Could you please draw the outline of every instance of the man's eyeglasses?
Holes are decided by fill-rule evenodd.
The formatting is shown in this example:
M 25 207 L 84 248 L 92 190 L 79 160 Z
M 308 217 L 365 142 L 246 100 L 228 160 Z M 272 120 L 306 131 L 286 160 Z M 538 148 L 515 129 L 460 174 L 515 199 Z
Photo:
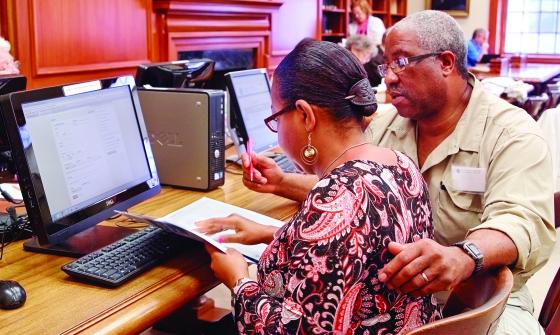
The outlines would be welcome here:
M 407 66 L 414 62 L 417 62 L 430 57 L 434 56 L 438 56 L 442 53 L 429 53 L 421 55 L 408 57 L 399 57 L 391 62 L 392 63 L 378 65 L 377 69 L 379 74 L 383 77 L 387 76 L 389 68 L 393 71 L 393 73 L 397 74 L 405 70 Z
M 295 108 L 294 104 L 290 104 L 288 105 L 277 112 L 272 114 L 268 117 L 263 120 L 266 125 L 272 132 L 277 133 L 278 129 L 278 117 L 283 114 L 292 110 Z

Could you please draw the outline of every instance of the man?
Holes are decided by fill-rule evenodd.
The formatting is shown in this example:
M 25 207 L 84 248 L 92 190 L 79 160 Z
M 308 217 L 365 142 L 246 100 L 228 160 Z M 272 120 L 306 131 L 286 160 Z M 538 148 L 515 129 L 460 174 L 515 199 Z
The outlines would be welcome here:
M 471 41 L 469 39 L 467 50 L 467 63 L 469 67 L 475 66 L 481 60 L 483 55 L 487 54 L 489 45 L 487 41 L 489 34 L 487 30 L 482 28 L 479 28 L 474 30 Z
M 368 135 L 372 143 L 402 151 L 417 162 L 429 188 L 435 231 L 435 240 L 423 239 L 407 245 L 389 243 L 389 251 L 396 256 L 378 273 L 378 279 L 395 289 L 419 295 L 448 290 L 474 273 L 508 265 L 514 273 L 514 288 L 498 326 L 497 334 L 545 334 L 534 317 L 532 300 L 525 283 L 547 260 L 554 242 L 552 168 L 547 146 L 535 122 L 523 111 L 484 91 L 480 83 L 465 69 L 466 45 L 461 29 L 453 18 L 440 11 L 422 11 L 400 21 L 388 32 L 385 56 L 386 64 L 379 66 L 398 112 L 392 111 L 376 116 L 367 128 Z M 271 160 L 254 156 L 258 172 L 252 182 L 245 173 L 244 183 L 248 188 L 301 200 L 317 180 L 306 176 L 281 173 Z M 245 170 L 249 161 L 244 157 Z

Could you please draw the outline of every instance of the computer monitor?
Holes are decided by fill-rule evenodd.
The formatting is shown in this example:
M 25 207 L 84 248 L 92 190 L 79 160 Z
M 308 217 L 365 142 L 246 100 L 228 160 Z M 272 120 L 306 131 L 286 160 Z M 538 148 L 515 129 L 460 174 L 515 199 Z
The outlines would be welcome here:
M 205 83 L 212 78 L 215 62 L 210 59 L 203 58 L 201 59 L 196 59 L 176 61 L 161 63 L 142 64 L 137 67 L 136 78 L 136 82 L 137 86 L 142 87 L 148 85 L 155 87 L 178 88 L 184 88 L 191 87 L 203 88 Z
M 10 93 L 25 90 L 26 86 L 26 77 L 22 75 L 0 75 L 0 96 Z M 6 152 L 10 150 L 10 149 L 3 126 L 0 126 L 0 152 Z
M 114 215 L 114 210 L 124 210 L 158 193 L 161 189 L 133 78 L 126 76 L 73 85 L 61 86 L 8 94 L 0 98 L 0 104 L 27 212 L 35 237 L 24 243 L 24 249 L 34 251 L 74 256 L 84 255 L 125 236 L 132 231 L 96 224 Z
M 248 138 L 252 139 L 254 152 L 263 152 L 278 145 L 278 141 L 277 134 L 270 131 L 264 123 L 264 119 L 271 115 L 271 101 L 270 84 L 266 69 L 251 69 L 247 70 L 230 72 L 226 74 L 226 84 L 230 98 L 230 111 L 229 118 L 230 134 L 239 151 L 243 151 L 243 146 L 246 142 Z
M 482 64 L 488 63 L 493 59 L 495 59 L 501 57 L 501 55 L 499 54 L 486 54 L 484 55 L 483 55 L 479 63 L 484 63 Z

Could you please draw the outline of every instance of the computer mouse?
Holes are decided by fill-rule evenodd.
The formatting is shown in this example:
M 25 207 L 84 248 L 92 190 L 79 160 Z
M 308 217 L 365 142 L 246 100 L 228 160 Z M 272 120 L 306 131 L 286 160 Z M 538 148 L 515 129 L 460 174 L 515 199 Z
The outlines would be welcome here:
M 18 282 L 10 280 L 2 280 L 0 283 L 0 309 L 15 309 L 21 307 L 25 303 L 26 299 L 26 293 L 24 289 Z

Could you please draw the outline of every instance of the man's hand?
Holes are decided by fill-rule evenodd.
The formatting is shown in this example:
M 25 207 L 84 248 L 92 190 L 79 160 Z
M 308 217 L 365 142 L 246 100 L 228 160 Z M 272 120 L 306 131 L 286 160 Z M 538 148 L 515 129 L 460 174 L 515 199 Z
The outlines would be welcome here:
M 387 284 L 389 288 L 398 290 L 403 293 L 418 297 L 441 291 L 448 291 L 470 276 L 474 270 L 475 263 L 467 254 L 457 247 L 445 247 L 430 239 L 423 239 L 416 242 L 403 245 L 392 241 L 388 247 L 389 252 L 396 257 L 385 265 L 378 273 L 379 280 Z

